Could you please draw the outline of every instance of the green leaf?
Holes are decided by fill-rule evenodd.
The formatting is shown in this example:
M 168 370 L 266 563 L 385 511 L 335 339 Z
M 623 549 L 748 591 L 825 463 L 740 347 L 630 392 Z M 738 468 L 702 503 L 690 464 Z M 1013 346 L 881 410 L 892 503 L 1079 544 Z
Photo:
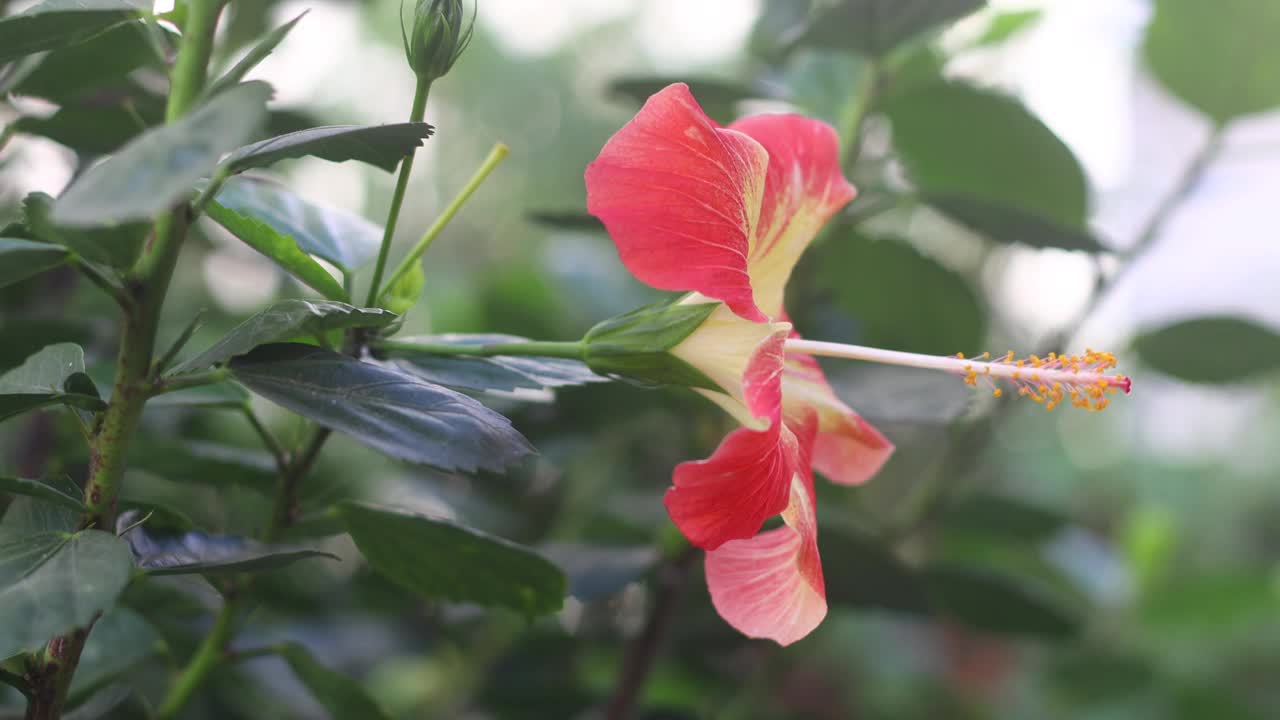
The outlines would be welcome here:
M 999 45 L 1032 26 L 1043 17 L 1045 11 L 1041 8 L 1032 8 L 1024 10 L 1013 10 L 1001 13 L 993 17 L 984 32 L 975 42 L 975 46 L 983 47 Z
M 141 663 L 161 651 L 165 643 L 154 627 L 134 611 L 124 607 L 114 607 L 97 620 L 83 650 L 73 679 L 69 704 L 73 704 L 95 691 L 120 678 Z
M 1183 321 L 1141 334 L 1133 343 L 1144 363 L 1164 373 L 1189 382 L 1208 383 L 1223 383 L 1251 380 L 1280 368 L 1280 334 L 1248 319 L 1226 316 L 1210 316 Z
M 374 569 L 406 588 L 428 599 L 470 603 L 488 607 L 501 606 L 532 616 L 555 612 L 561 608 L 566 589 L 566 578 L 555 565 L 528 548 L 448 521 L 347 502 L 339 507 L 354 542 Z
M 127 543 L 111 534 L 92 529 L 72 534 L 65 532 L 17 532 L 8 526 L 0 528 L 0 658 L 41 647 L 52 637 L 89 623 L 96 614 L 112 606 L 129 579 L 132 564 Z
M 48 346 L 31 356 L 20 366 L 0 376 L 0 421 L 31 410 L 59 403 L 87 410 L 99 411 L 106 406 L 99 397 L 66 391 L 66 383 L 75 374 L 84 372 L 84 358 L 82 348 L 69 342 Z
M 13 90 L 18 94 L 38 97 L 61 103 L 93 91 L 119 80 L 143 65 L 160 63 L 148 37 L 149 29 L 143 20 L 134 20 L 114 26 L 84 42 L 52 52 Z
M 837 306 L 853 316 L 862 327 L 858 342 L 898 350 L 936 354 L 973 353 L 981 345 L 985 332 L 985 317 L 978 296 L 963 277 L 925 257 L 903 240 L 872 240 L 847 231 L 836 235 L 819 248 L 817 273 L 820 283 L 834 294 Z
M 944 199 L 943 211 L 960 209 L 959 219 L 1003 242 L 1018 242 L 1044 246 L 1052 240 L 1034 236 L 1024 214 L 1067 230 L 1085 231 L 1088 193 L 1084 171 L 1070 150 L 1057 136 L 1016 99 L 959 83 L 936 83 L 896 97 L 885 108 L 892 124 L 894 145 L 906 167 L 909 176 L 926 200 L 932 197 Z
M 1274 70 L 1280 63 L 1280 46 L 1274 41 L 1280 29 L 1280 4 L 1266 0 L 1219 0 L 1210 3 L 1199 0 L 1156 0 L 1154 17 L 1147 29 L 1144 50 L 1146 60 L 1153 73 L 1168 90 L 1221 125 L 1238 117 L 1266 111 L 1280 106 L 1280 77 Z
M 832 605 L 862 608 L 872 608 L 921 615 L 930 615 L 931 607 L 925 586 L 917 574 L 882 542 L 869 535 L 844 527 L 824 527 L 820 543 L 825 556 L 840 558 L 839 572 L 829 572 L 826 578 L 827 601 Z
M 146 0 L 46 0 L 23 12 L 0 20 L 0 65 L 29 54 L 53 50 L 84 41 L 101 31 L 151 9 Z
M 886 55 L 898 47 L 928 31 L 949 23 L 975 11 L 985 4 L 983 0 L 841 0 L 836 5 L 815 13 L 799 43 L 804 44 L 851 50 L 860 54 L 877 57 Z
M 1202 637 L 1220 637 L 1229 632 L 1243 628 L 1255 628 L 1274 619 L 1280 608 L 1280 593 L 1273 578 L 1266 574 L 1246 571 L 1219 569 L 1212 574 L 1195 576 L 1168 583 L 1158 591 L 1147 594 L 1140 603 L 1140 619 L 1143 627 L 1154 636 L 1187 635 Z
M 525 218 L 531 222 L 552 229 L 570 231 L 593 232 L 605 230 L 603 224 L 596 218 L 583 210 L 532 210 L 524 212 Z
M 33 241 L 13 238 L 0 238 L 0 287 L 10 285 L 60 265 L 67 261 L 70 256 L 63 248 Z
M 233 87 L 242 81 L 247 74 L 268 56 L 284 39 L 294 27 L 310 10 L 304 10 L 290 21 L 276 28 L 262 37 L 252 49 L 248 51 L 240 61 L 215 81 L 211 82 L 205 90 L 205 97 L 211 97 Z
M 987 493 L 980 493 L 967 496 L 949 505 L 941 516 L 939 522 L 940 529 L 949 536 L 978 536 L 993 537 L 1022 546 L 1047 542 L 1071 522 L 1069 518 L 1055 511 L 1017 498 Z
M 287 644 L 280 648 L 280 654 L 290 666 L 296 676 L 333 718 L 357 718 L 373 720 L 389 720 L 391 716 L 382 708 L 358 682 L 317 662 L 308 650 L 297 644 Z
M 568 577 L 569 593 L 582 602 L 591 602 L 612 596 L 647 573 L 658 561 L 658 553 L 649 546 L 604 547 L 574 543 L 549 543 L 539 547 L 538 552 L 559 567 Z
M 413 153 L 433 131 L 432 126 L 424 122 L 407 122 L 374 126 L 339 125 L 311 128 L 264 140 L 238 149 L 227 158 L 226 165 L 234 173 L 268 165 L 284 159 L 312 156 L 335 162 L 359 160 L 391 173 L 403 158 Z
M 412 309 L 421 297 L 426 278 L 421 261 L 413 263 L 405 273 L 401 275 L 395 283 L 385 291 L 380 300 L 390 311 L 402 315 Z
M 80 511 L 84 508 L 80 489 L 70 479 L 65 477 L 52 481 L 0 476 L 0 492 L 31 497 L 46 502 L 62 506 L 75 511 Z
M 131 449 L 130 458 L 131 466 L 167 478 L 197 482 L 218 488 L 243 487 L 265 494 L 273 493 L 278 476 L 273 458 L 268 452 L 230 445 L 190 440 L 167 441 L 155 438 L 149 438 Z
M 89 229 L 71 228 L 56 226 L 49 217 L 54 200 L 45 193 L 36 192 L 28 195 L 23 201 L 24 221 L 29 231 L 45 242 L 63 246 L 74 251 L 84 259 L 118 269 L 124 269 L 131 266 L 140 251 L 150 226 L 147 222 L 130 223 L 113 227 Z
M 256 393 L 323 426 L 342 432 L 397 459 L 470 472 L 479 469 L 498 471 L 533 452 L 531 446 L 510 424 L 508 420 L 465 395 L 423 381 L 401 371 L 307 345 L 279 344 L 260 346 L 247 355 L 232 359 L 230 366 L 235 377 Z
M 710 78 L 696 78 L 692 79 L 671 77 L 631 76 L 618 78 L 610 82 L 608 90 L 611 95 L 627 99 L 639 107 L 651 96 L 672 83 L 681 82 L 687 84 L 692 93 L 707 114 L 719 122 L 726 123 L 734 119 L 737 104 L 743 100 L 776 96 L 762 88 L 756 88 L 736 81 Z
M 1053 248 L 1091 252 L 1105 252 L 1106 248 L 1088 228 L 1065 226 L 1034 213 L 1012 206 L 958 194 L 926 192 L 922 194 L 921 200 L 963 225 L 998 242 L 1023 245 L 1035 248 Z
M 449 334 L 443 335 L 396 338 L 396 347 L 383 351 L 398 367 L 427 381 L 457 388 L 482 391 L 487 390 L 543 389 L 609 381 L 594 373 L 582 362 L 568 359 L 506 356 L 480 357 L 434 354 L 427 348 L 433 345 L 477 345 L 525 341 L 522 337 L 496 334 Z M 425 347 L 421 353 L 406 346 L 421 342 Z
M 238 384 L 230 381 L 226 381 L 196 386 L 173 392 L 168 392 L 149 400 L 145 408 L 179 407 L 239 409 L 248 405 L 250 398 L 248 391 Z
M 344 301 L 348 299 L 347 291 L 330 273 L 300 248 L 294 239 L 281 234 L 274 228 L 259 219 L 242 215 L 214 201 L 210 201 L 205 209 L 207 215 L 235 236 L 255 250 L 269 258 L 286 271 L 329 299 Z
M 288 340 L 308 335 L 317 336 L 332 330 L 355 328 L 383 328 L 397 320 L 396 314 L 377 308 L 358 308 L 339 302 L 290 299 L 277 302 L 247 319 L 202 353 L 175 366 L 170 375 L 204 369 L 250 351 L 260 345 Z
M 260 82 L 249 82 L 222 93 L 171 124 L 151 129 L 131 141 L 112 157 L 82 174 L 53 205 L 51 219 L 59 225 L 92 226 L 151 217 L 169 208 L 189 195 L 197 181 L 213 172 L 221 156 L 248 141 L 266 119 L 266 103 L 271 94 L 270 86 Z
M 332 554 L 309 548 L 263 544 L 247 538 L 194 531 L 171 535 L 153 534 L 144 525 L 130 529 L 122 535 L 127 541 L 136 565 L 151 575 L 197 574 L 250 572 L 277 569 L 303 559 L 319 557 L 339 559 Z M 118 528 L 123 529 L 143 519 L 144 514 L 136 509 L 121 514 L 117 521 Z
M 315 205 L 273 183 L 233 177 L 226 182 L 216 198 L 221 205 L 240 214 L 258 219 L 273 228 L 282 235 L 292 238 L 304 252 L 324 259 L 348 273 L 375 257 L 381 244 L 382 229 L 362 217 L 337 209 Z
M 26 116 L 15 121 L 14 127 L 20 133 L 44 137 L 74 150 L 91 155 L 100 155 L 114 152 L 145 129 L 137 120 L 136 115 L 123 107 L 64 106 L 49 117 Z
M 1069 607 L 1067 603 L 1053 594 L 1046 586 L 1034 579 L 1015 576 L 995 569 L 955 564 L 949 564 L 924 568 L 922 576 L 932 598 L 943 613 L 954 620 L 975 628 L 999 634 L 1024 635 L 1063 639 L 1077 635 L 1082 625 L 1080 614 Z

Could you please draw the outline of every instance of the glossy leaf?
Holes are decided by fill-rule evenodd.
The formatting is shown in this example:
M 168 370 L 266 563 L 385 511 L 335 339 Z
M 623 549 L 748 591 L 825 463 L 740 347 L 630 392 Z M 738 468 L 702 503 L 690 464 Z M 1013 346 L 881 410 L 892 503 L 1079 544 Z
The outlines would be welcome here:
M 1168 90 L 1221 125 L 1237 117 L 1263 112 L 1280 107 L 1280 78 L 1274 70 L 1280 63 L 1280 45 L 1274 41 L 1280 25 L 1280 4 L 1263 0 L 1220 0 L 1210 3 L 1193 0 L 1156 0 L 1154 16 L 1147 30 L 1144 48 L 1145 58 L 1153 73 Z
M 892 125 L 894 145 L 912 181 L 925 198 L 940 198 L 942 211 L 959 210 L 958 219 L 999 240 L 1045 246 L 1053 238 L 1037 236 L 1027 229 L 1025 215 L 1065 230 L 1085 231 L 1088 192 L 1084 171 L 1068 147 L 1016 99 L 959 83 L 935 83 L 894 98 L 886 109 Z M 1079 246 L 1079 237 L 1069 242 Z
M 274 51 L 297 24 L 310 10 L 305 10 L 288 22 L 276 28 L 264 36 L 229 70 L 210 84 L 205 90 L 205 96 L 211 97 L 240 83 L 248 73 Z
M 832 6 L 814 14 L 799 43 L 853 51 L 868 56 L 883 56 L 927 31 L 939 28 L 977 10 L 985 4 L 983 0 L 840 0 Z
M 295 644 L 287 644 L 280 648 L 280 656 L 287 662 L 295 675 L 307 688 L 315 699 L 334 718 L 357 718 L 373 720 L 389 720 L 390 716 L 358 682 L 321 664 L 302 646 Z
M 1082 624 L 1079 613 L 1035 579 L 1020 577 L 988 568 L 954 564 L 925 568 L 922 576 L 931 596 L 941 611 L 952 619 L 974 628 L 1000 634 L 1025 635 L 1062 639 L 1077 635 Z
M 569 594 L 584 602 L 591 602 L 614 595 L 629 584 L 642 578 L 658 561 L 658 553 L 651 546 L 608 547 L 571 543 L 549 543 L 538 548 L 538 552 L 553 562 L 568 576 Z
M 260 345 L 284 341 L 304 336 L 318 336 L 333 330 L 353 328 L 383 328 L 397 320 L 396 314 L 377 308 L 359 308 L 339 302 L 290 299 L 277 302 L 247 319 L 205 351 L 175 366 L 170 375 L 204 369 L 248 352 Z
M 465 395 L 426 382 L 404 372 L 307 345 L 277 344 L 262 346 L 231 361 L 230 366 L 235 377 L 259 395 L 320 424 L 346 434 L 397 459 L 436 466 L 443 469 L 499 471 L 534 451 L 525 439 L 512 428 L 508 420 Z
M 56 226 L 49 217 L 54 200 L 45 193 L 30 193 L 23 201 L 24 221 L 27 228 L 33 235 L 44 241 L 71 249 L 86 260 L 119 269 L 130 268 L 138 254 L 149 230 L 149 223 L 129 223 L 112 227 L 87 229 Z
M 859 326 L 858 342 L 897 350 L 939 354 L 953 354 L 958 351 L 972 352 L 980 345 L 985 333 L 985 317 L 978 296 L 963 277 L 922 255 L 905 242 L 891 239 L 873 240 L 847 232 L 834 238 L 819 249 L 818 277 L 824 286 L 834 293 L 837 306 L 849 313 Z
M 313 156 L 333 162 L 362 161 L 391 173 L 403 158 L 413 153 L 433 131 L 432 126 L 422 121 L 372 126 L 338 125 L 311 128 L 264 140 L 238 149 L 226 159 L 227 167 L 233 172 L 242 172 L 249 169 L 269 165 L 280 160 Z
M 121 80 L 129 73 L 147 64 L 159 65 L 160 61 L 147 36 L 148 29 L 143 20 L 134 20 L 117 25 L 81 43 L 60 49 L 45 56 L 39 64 L 14 90 L 16 94 L 38 97 L 57 102 L 63 102 Z
M 151 5 L 143 0 L 47 0 L 21 13 L 0 19 L 0 65 L 32 53 L 54 50 L 84 41 L 101 31 L 150 9 Z
M 304 559 L 319 557 L 338 559 L 331 554 L 317 550 L 290 546 L 267 545 L 247 538 L 194 531 L 173 535 L 153 534 L 144 524 L 128 530 L 122 536 L 127 541 L 136 566 L 153 575 L 160 575 L 252 572 L 277 569 Z M 121 513 L 117 521 L 118 530 L 123 530 L 143 519 L 144 515 L 136 510 Z
M 1211 316 L 1182 321 L 1140 334 L 1133 343 L 1144 363 L 1164 373 L 1189 382 L 1222 383 L 1251 380 L 1280 369 L 1280 333 L 1248 319 L 1228 316 Z
M 349 532 L 363 555 L 376 570 L 406 588 L 427 599 L 470 603 L 488 607 L 501 606 L 532 616 L 554 612 L 560 609 L 566 589 L 566 578 L 555 565 L 528 548 L 448 521 L 355 503 L 344 503 L 340 508 Z
M 287 272 L 331 300 L 345 301 L 349 298 L 346 290 L 328 271 L 302 250 L 294 239 L 281 234 L 274 228 L 258 219 L 243 215 L 212 200 L 206 207 L 206 214 L 232 234 L 255 250 L 269 258 Z
M 78 486 L 67 477 L 49 480 L 41 480 L 0 476 L 0 493 L 6 493 L 34 498 L 44 502 L 55 504 L 76 511 L 83 510 L 82 495 Z
M 0 238 L 0 287 L 10 285 L 60 265 L 69 259 L 69 255 L 62 247 L 16 238 Z
M 264 123 L 271 88 L 263 82 L 249 82 L 218 95 L 172 124 L 151 129 L 129 142 L 112 157 L 83 173 L 53 205 L 50 219 L 59 225 L 78 226 L 104 225 L 135 219 L 150 218 L 190 195 L 195 184 L 213 171 L 222 155 L 246 143 Z
M 131 565 L 127 543 L 113 535 L 96 530 L 86 530 L 71 534 L 67 532 L 20 532 L 7 525 L 0 528 L 0 656 L 5 657 L 42 647 L 51 637 L 88 624 L 96 614 L 110 607 L 128 582 Z
M 60 403 L 87 410 L 99 410 L 106 406 L 97 396 L 67 391 L 66 384 L 74 375 L 84 373 L 84 358 L 82 348 L 69 342 L 48 346 L 31 356 L 20 366 L 0 375 L 0 420 L 41 407 Z
M 233 177 L 226 182 L 217 197 L 219 204 L 240 214 L 257 219 L 273 228 L 282 235 L 292 238 L 304 252 L 323 258 L 346 272 L 356 269 L 377 255 L 383 230 L 366 219 L 341 210 L 315 205 L 273 183 Z
M 471 390 L 503 390 L 553 388 L 609 381 L 594 373 L 582 362 L 569 359 L 507 356 L 487 357 L 471 357 L 434 354 L 427 351 L 416 352 L 404 345 L 421 342 L 426 347 L 437 344 L 475 345 L 524 341 L 522 337 L 496 334 L 448 334 L 397 338 L 397 347 L 384 351 L 399 368 L 434 383 Z

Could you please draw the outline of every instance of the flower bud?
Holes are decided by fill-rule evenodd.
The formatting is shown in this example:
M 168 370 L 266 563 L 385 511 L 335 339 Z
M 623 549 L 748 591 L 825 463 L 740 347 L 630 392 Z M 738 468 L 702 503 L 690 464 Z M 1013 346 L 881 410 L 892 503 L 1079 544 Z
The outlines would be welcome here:
M 470 42 L 474 25 L 474 17 L 464 26 L 464 13 L 463 0 L 417 0 L 411 32 L 406 33 L 402 24 L 406 56 L 411 68 L 422 82 L 432 82 L 446 75 Z
M 695 332 L 717 307 L 718 303 L 686 304 L 663 302 L 608 319 L 591 328 L 584 338 L 584 360 L 595 373 L 650 385 L 678 385 L 720 391 L 720 387 L 702 371 L 669 351 Z

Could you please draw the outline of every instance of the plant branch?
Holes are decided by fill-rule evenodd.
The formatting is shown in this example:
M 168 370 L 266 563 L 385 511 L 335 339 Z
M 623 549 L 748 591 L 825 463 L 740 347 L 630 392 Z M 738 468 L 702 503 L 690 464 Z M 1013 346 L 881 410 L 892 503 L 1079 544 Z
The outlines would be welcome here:
M 230 375 L 228 370 L 220 367 L 205 371 L 181 374 L 168 377 L 157 378 L 151 382 L 147 395 L 147 399 L 161 395 L 182 390 L 216 383 L 227 379 Z
M 250 405 L 246 403 L 242 409 L 243 414 L 250 425 L 262 440 L 263 444 L 273 457 L 278 472 L 282 475 L 287 472 L 288 464 L 288 455 L 270 431 L 257 416 Z
M 77 258 L 73 263 L 75 268 L 91 282 L 108 295 L 123 309 L 128 310 L 132 300 L 120 287 L 92 266 Z
M 472 345 L 445 343 L 425 343 L 389 340 L 375 342 L 375 349 L 400 351 L 441 355 L 486 357 L 499 356 L 526 356 L 582 359 L 585 347 L 581 341 L 565 342 L 542 342 L 538 341 L 499 343 Z
M 401 262 L 377 296 L 379 302 L 413 266 L 417 263 L 433 241 L 443 230 L 472 195 L 509 153 L 509 149 L 504 143 L 498 143 L 493 146 L 485 160 L 456 196 L 449 203 L 410 252 Z M 372 291 L 368 305 L 373 306 L 374 296 Z M 376 275 L 373 288 L 378 287 Z
M 378 290 L 381 284 L 390 248 L 411 173 L 416 150 L 405 157 L 401 164 L 388 215 L 373 275 L 365 306 L 373 306 L 378 296 Z M 425 108 L 431 85 L 431 81 L 419 78 L 409 118 L 409 122 L 421 122 L 425 114 Z
M 208 675 L 227 655 L 226 648 L 233 634 L 235 621 L 240 609 L 240 596 L 236 594 L 228 597 L 215 619 L 214 624 L 198 648 L 191 660 L 170 689 L 162 704 L 155 714 L 156 720 L 168 720 L 176 716 Z
M 276 541 L 282 532 L 293 524 L 297 513 L 297 493 L 299 484 L 310 470 L 331 433 L 328 428 L 315 426 L 307 442 L 282 474 L 273 508 L 271 523 L 264 535 L 264 541 L 270 543 Z

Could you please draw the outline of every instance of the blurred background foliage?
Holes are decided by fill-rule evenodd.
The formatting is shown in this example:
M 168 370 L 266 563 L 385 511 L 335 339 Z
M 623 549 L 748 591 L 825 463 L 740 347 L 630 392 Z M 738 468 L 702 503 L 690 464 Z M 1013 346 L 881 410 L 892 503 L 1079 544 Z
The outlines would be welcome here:
M 342 560 L 313 560 L 261 577 L 265 602 L 240 637 L 244 647 L 293 642 L 284 653 L 228 665 L 189 709 L 190 718 L 362 717 L 363 691 L 331 677 L 325 667 L 350 675 L 395 718 L 583 718 L 634 693 L 638 718 L 1265 718 L 1280 715 L 1279 412 L 1274 378 L 1280 351 L 1274 188 L 1280 179 L 1280 4 L 1272 0 L 992 0 L 481 1 L 473 44 L 427 105 L 436 132 L 419 155 L 397 239 L 403 253 L 499 139 L 512 147 L 511 159 L 492 177 L 427 256 L 425 297 L 405 320 L 414 332 L 507 332 L 542 339 L 575 339 L 593 323 L 657 297 L 626 274 L 607 237 L 584 212 L 583 168 L 651 91 L 681 79 L 721 123 L 750 112 L 794 109 L 836 126 L 859 197 L 829 226 L 798 268 L 787 305 L 805 336 L 931 353 L 1114 349 L 1136 389 L 1101 415 L 995 400 L 952 379 L 850 364 L 827 365 L 839 393 L 899 445 L 886 470 L 861 489 L 819 487 L 830 617 L 811 637 L 786 649 L 737 636 L 711 609 L 699 565 L 666 519 L 660 500 L 676 462 L 709 454 L 727 421 L 689 393 L 612 384 L 483 399 L 512 418 L 541 454 L 508 475 L 458 476 L 394 463 L 342 437 L 332 441 L 305 490 L 303 514 L 344 497 L 365 498 L 451 518 L 541 548 L 569 574 L 572 596 L 559 614 L 538 619 L 418 601 L 361 566 L 350 539 L 318 520 L 294 528 Z M 56 193 L 86 164 L 160 118 L 159 73 L 133 37 L 105 37 L 49 57 L 32 74 L 0 74 L 7 145 L 0 157 L 0 226 L 17 219 L 28 191 Z M 289 39 L 254 73 L 277 88 L 272 133 L 320 122 L 401 122 L 414 84 L 401 56 L 397 1 L 233 1 L 216 63 L 230 64 L 263 33 L 309 10 Z M 123 500 L 175 526 L 233 533 L 264 526 L 272 464 L 238 414 L 149 407 Z M 92 639 L 127 638 L 124 656 L 87 653 L 74 699 L 127 673 L 140 692 L 115 707 L 113 717 L 134 717 L 208 627 L 211 587 L 137 583 Z M 269 301 L 307 291 L 207 221 L 187 246 L 168 301 L 164 338 L 175 337 L 199 309 L 209 313 L 192 347 L 203 347 Z M 61 270 L 0 291 L 0 371 L 52 341 L 77 341 L 97 363 L 112 357 L 114 320 L 93 288 Z M 307 159 L 278 166 L 302 198 L 381 222 L 393 179 L 375 168 Z M 25 476 L 82 468 L 67 417 L 44 413 L 0 425 L 4 468 Z M 266 402 L 254 402 L 283 439 L 295 440 L 302 426 Z M 83 94 L 106 77 L 114 90 Z

